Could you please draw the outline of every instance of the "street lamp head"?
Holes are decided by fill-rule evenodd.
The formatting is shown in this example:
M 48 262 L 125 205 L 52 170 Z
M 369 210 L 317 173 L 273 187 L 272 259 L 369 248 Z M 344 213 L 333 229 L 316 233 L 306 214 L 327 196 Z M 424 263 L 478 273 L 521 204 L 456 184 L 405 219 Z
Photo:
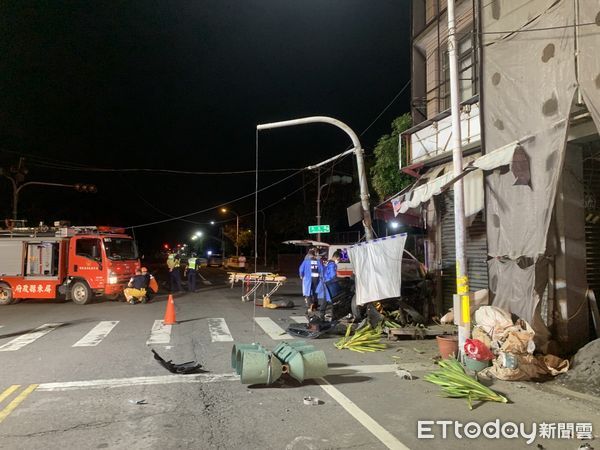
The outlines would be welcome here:
M 196 237 L 199 237 L 203 236 L 203 232 L 201 231 L 197 231 L 195 234 Z
M 215 221 L 213 220 L 211 220 L 210 223 L 211 225 L 215 225 Z
M 221 209 L 220 207 L 220 211 L 224 213 L 228 212 L 227 211 L 227 208 L 222 207 Z

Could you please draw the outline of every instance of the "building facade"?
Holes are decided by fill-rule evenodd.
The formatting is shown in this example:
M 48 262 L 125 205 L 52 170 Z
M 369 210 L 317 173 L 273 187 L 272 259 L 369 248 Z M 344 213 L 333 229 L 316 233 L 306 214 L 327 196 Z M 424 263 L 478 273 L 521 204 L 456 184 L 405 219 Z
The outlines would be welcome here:
M 461 124 L 467 228 L 467 261 L 471 290 L 489 289 L 491 302 L 528 320 L 538 333 L 538 344 L 559 354 L 574 351 L 596 335 L 598 323 L 592 294 L 600 295 L 600 143 L 596 125 L 600 125 L 600 60 L 593 49 L 600 48 L 600 2 L 593 0 L 456 0 L 457 45 L 461 100 Z M 400 170 L 415 176 L 415 184 L 394 199 L 396 212 L 418 214 L 427 230 L 426 263 L 438 276 L 438 306 L 440 314 L 451 305 L 455 288 L 453 185 L 447 35 L 446 0 L 412 0 L 412 114 L 414 126 L 402 135 L 408 146 L 407 165 Z

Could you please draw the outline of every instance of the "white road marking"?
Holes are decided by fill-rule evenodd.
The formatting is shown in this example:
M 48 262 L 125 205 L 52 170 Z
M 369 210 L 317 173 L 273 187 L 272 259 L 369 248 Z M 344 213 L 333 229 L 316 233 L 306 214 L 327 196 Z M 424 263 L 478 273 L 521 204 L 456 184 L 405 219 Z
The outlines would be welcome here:
M 291 318 L 293 322 L 300 323 L 306 324 L 309 323 L 307 317 L 303 316 L 290 316 L 290 320 Z
M 212 282 L 208 280 L 203 276 L 199 273 L 198 274 L 198 275 L 201 279 L 203 283 L 203 284 L 208 285 L 212 285 Z
M 435 364 L 431 363 L 408 363 L 395 364 L 373 365 L 354 365 L 329 368 L 329 375 L 356 374 L 390 373 L 392 373 L 399 369 L 410 371 L 426 371 L 435 369 Z
M 84 347 L 97 346 L 112 330 L 120 321 L 101 321 L 89 332 L 77 342 L 72 347 Z
M 61 391 L 81 389 L 98 389 L 124 387 L 143 385 L 153 385 L 183 383 L 201 383 L 233 381 L 239 381 L 239 377 L 233 373 L 211 374 L 205 374 L 181 375 L 174 375 L 154 376 L 108 379 L 63 382 L 41 383 L 36 390 L 41 391 Z M 392 372 L 391 368 L 396 366 L 392 365 L 359 365 L 355 366 L 348 366 L 341 368 L 332 368 L 329 372 L 336 372 L 344 370 L 352 370 L 356 373 L 377 373 Z M 331 373 L 327 376 L 335 375 L 337 373 Z
M 255 317 L 256 322 L 268 336 L 275 340 L 280 340 L 295 339 L 291 336 L 282 328 L 269 317 Z
M 0 351 L 15 351 L 20 349 L 31 343 L 52 331 L 57 328 L 64 324 L 62 323 L 47 323 L 27 333 L 20 336 L 1 346 L 0 347 Z
M 104 379 L 81 381 L 44 383 L 38 385 L 37 391 L 61 391 L 81 389 L 100 389 L 147 385 L 158 385 L 180 383 L 204 383 L 226 381 L 239 381 L 239 376 L 233 373 L 228 374 L 205 374 L 183 375 L 170 375 L 146 377 L 138 377 L 111 379 Z
M 155 320 L 153 325 L 149 339 L 147 340 L 146 345 L 165 344 L 169 344 L 170 342 L 171 333 L 172 325 L 164 325 L 162 320 Z
M 384 445 L 389 449 L 394 450 L 409 450 L 409 448 L 403 444 L 377 422 L 362 410 L 352 401 L 336 388 L 329 383 L 323 378 L 317 378 L 315 381 L 319 384 L 326 393 L 330 396 L 380 441 Z
M 226 323 L 224 318 L 209 318 L 208 321 L 209 330 L 211 337 L 211 342 L 230 342 L 234 340 Z

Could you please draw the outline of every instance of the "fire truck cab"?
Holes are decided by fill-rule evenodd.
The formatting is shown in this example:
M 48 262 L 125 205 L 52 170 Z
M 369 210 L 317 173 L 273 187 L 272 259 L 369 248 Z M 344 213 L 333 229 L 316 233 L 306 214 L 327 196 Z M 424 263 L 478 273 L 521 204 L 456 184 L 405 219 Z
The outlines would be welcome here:
M 88 304 L 94 297 L 103 296 L 113 300 L 122 292 L 140 264 L 135 241 L 120 228 L 87 226 L 89 227 L 15 228 L 11 230 L 0 230 L 0 305 L 7 305 L 23 299 L 53 299 L 62 298 L 78 304 Z

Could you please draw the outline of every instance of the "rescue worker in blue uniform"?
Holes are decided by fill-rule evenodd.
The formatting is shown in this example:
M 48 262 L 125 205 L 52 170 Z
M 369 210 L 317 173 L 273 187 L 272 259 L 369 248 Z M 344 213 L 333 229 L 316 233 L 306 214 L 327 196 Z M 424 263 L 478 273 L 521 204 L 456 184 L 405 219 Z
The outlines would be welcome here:
M 308 311 L 315 311 L 317 304 L 317 289 L 320 280 L 323 275 L 323 266 L 318 256 L 316 248 L 311 248 L 308 251 L 304 259 L 299 268 L 299 275 L 302 280 L 303 294 Z
M 337 249 L 332 255 L 331 259 L 327 263 L 325 267 L 317 289 L 318 303 L 318 310 L 320 318 L 323 319 L 327 308 L 328 303 L 331 303 L 331 293 L 327 286 L 327 283 L 337 278 L 337 265 L 341 258 L 341 252 Z M 333 295 L 335 295 L 334 291 Z
M 186 271 L 188 286 L 188 292 L 196 292 L 196 282 L 197 270 L 198 260 L 195 253 L 192 253 L 192 256 L 188 260 Z

